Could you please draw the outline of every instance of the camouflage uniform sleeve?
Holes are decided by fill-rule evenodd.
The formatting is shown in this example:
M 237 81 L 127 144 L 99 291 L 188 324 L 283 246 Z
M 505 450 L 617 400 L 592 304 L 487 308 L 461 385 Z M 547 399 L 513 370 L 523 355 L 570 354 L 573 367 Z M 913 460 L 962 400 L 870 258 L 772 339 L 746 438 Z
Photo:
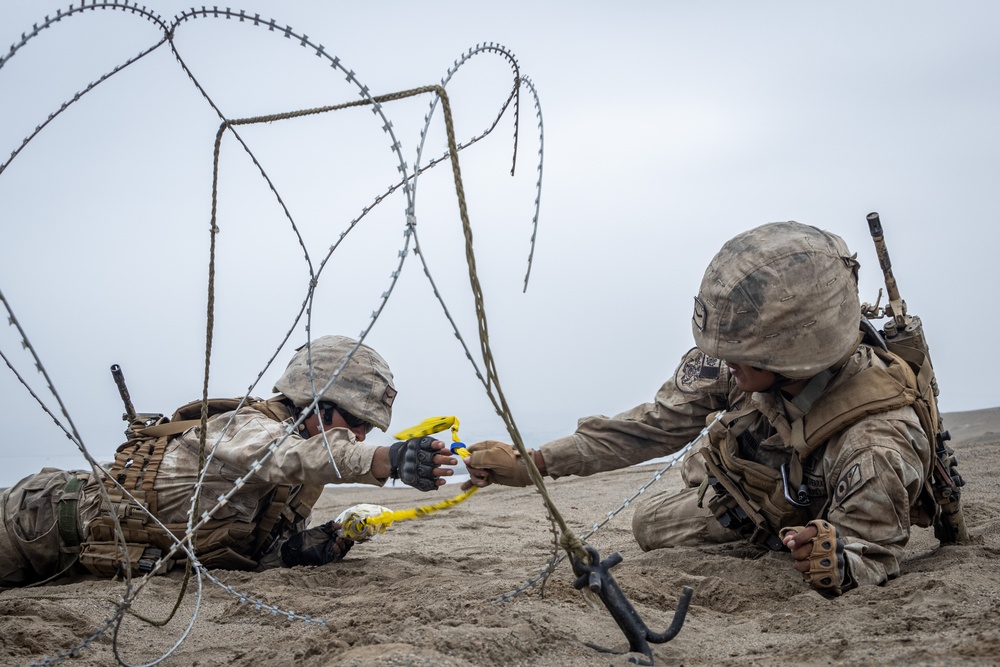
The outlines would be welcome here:
M 581 419 L 574 434 L 543 444 L 541 449 L 548 473 L 555 477 L 572 474 L 581 476 L 617 469 L 676 452 L 689 442 L 704 428 L 708 415 L 726 407 L 730 383 L 728 371 L 723 363 L 694 347 L 682 359 L 673 377 L 662 386 L 652 401 L 612 417 L 594 416 Z
M 848 429 L 827 445 L 825 460 L 830 465 L 826 473 L 829 508 L 825 517 L 836 526 L 844 543 L 849 572 L 854 583 L 861 585 L 880 584 L 899 574 L 899 561 L 910 534 L 910 508 L 916 504 L 930 471 L 931 448 L 913 410 L 908 407 L 869 417 Z
M 318 485 L 342 483 L 366 483 L 380 486 L 385 483 L 371 475 L 372 460 L 377 447 L 360 443 L 349 430 L 340 428 L 327 431 L 324 438 L 323 433 L 306 440 L 295 434 L 289 435 L 260 466 L 255 474 L 269 484 Z M 288 422 L 275 422 L 252 408 L 241 408 L 221 439 L 215 457 L 240 469 L 249 470 L 255 461 L 260 461 L 272 443 L 285 437 Z M 207 443 L 210 448 L 228 422 L 228 415 L 210 421 Z

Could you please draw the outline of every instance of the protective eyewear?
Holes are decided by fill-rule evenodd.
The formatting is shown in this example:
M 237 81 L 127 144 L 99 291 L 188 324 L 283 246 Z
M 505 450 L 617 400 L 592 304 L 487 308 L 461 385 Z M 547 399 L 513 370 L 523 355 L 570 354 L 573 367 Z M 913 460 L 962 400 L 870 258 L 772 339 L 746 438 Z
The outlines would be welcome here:
M 374 429 L 374 425 L 367 421 L 347 412 L 338 406 L 334 405 L 333 409 L 340 414 L 340 415 L 349 428 L 354 429 L 361 427 L 363 427 L 366 435 Z

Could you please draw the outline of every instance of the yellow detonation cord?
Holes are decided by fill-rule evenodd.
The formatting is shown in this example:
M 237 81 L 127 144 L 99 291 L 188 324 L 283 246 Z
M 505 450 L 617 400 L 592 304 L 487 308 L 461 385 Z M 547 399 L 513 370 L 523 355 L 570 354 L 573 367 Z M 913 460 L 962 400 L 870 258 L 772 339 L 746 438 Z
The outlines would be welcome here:
M 473 495 L 480 488 L 473 486 L 468 490 L 451 498 L 428 505 L 402 510 L 393 510 L 375 505 L 357 505 L 347 510 L 337 519 L 342 525 L 341 530 L 346 537 L 358 541 L 368 539 L 386 531 L 394 522 L 420 517 L 458 505 Z M 470 454 L 458 437 L 459 420 L 454 416 L 441 416 L 426 419 L 418 425 L 395 434 L 397 440 L 404 440 L 431 435 L 450 428 L 452 432 L 453 443 L 451 447 L 451 452 L 463 458 Z

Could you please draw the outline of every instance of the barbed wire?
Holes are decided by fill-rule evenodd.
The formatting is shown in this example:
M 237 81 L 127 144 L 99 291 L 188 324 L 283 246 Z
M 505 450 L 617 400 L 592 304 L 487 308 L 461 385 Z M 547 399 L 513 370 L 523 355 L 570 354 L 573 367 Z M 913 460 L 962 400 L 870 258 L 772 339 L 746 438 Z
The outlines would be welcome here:
M 517 76 L 516 59 L 502 46 L 495 44 L 478 45 L 464 54 L 449 71 L 442 86 L 430 88 L 419 92 L 436 92 L 431 108 L 441 100 L 446 101 L 443 84 L 475 54 L 490 52 L 505 56 L 513 65 L 515 79 L 511 95 L 505 100 L 492 125 L 484 132 L 461 144 L 454 141 L 449 110 L 445 119 L 451 141 L 450 150 L 423 167 L 416 165 L 412 173 L 402 155 L 402 144 L 393 132 L 392 125 L 382 110 L 383 99 L 375 97 L 338 58 L 328 54 L 322 45 L 311 42 L 307 36 L 297 34 L 288 26 L 279 26 L 274 20 L 264 21 L 257 14 L 251 19 L 245 12 L 205 8 L 188 10 L 175 17 L 169 27 L 160 17 L 140 6 L 125 1 L 82 3 L 32 26 L 32 31 L 23 33 L 21 41 L 13 45 L 8 54 L 0 59 L 0 68 L 9 61 L 18 51 L 52 25 L 72 15 L 97 9 L 122 10 L 139 15 L 155 23 L 164 34 L 157 43 L 115 67 L 77 93 L 30 133 L 0 167 L 0 174 L 52 120 L 113 76 L 168 42 L 179 64 L 206 101 L 217 113 L 221 121 L 220 136 L 224 130 L 233 136 L 251 158 L 284 210 L 304 252 L 310 273 L 309 289 L 299 312 L 284 339 L 250 387 L 248 395 L 264 375 L 294 331 L 305 313 L 307 341 L 311 330 L 311 305 L 322 268 L 349 232 L 372 210 L 388 196 L 401 188 L 406 200 L 406 225 L 403 248 L 399 251 L 399 264 L 390 276 L 391 280 L 368 324 L 361 333 L 356 350 L 373 327 L 389 298 L 402 270 L 412 237 L 416 246 L 414 195 L 417 175 L 450 158 L 456 173 L 456 185 L 460 199 L 464 198 L 457 170 L 457 152 L 473 144 L 493 131 L 514 96 L 516 113 L 516 94 L 521 84 Z M 341 71 L 348 82 L 356 85 L 362 103 L 371 105 L 374 113 L 381 119 L 383 131 L 390 136 L 390 147 L 397 155 L 400 180 L 390 186 L 385 194 L 379 196 L 356 217 L 330 248 L 317 270 L 313 266 L 307 249 L 293 219 L 282 201 L 279 193 L 249 146 L 239 135 L 234 127 L 251 122 L 255 119 L 228 120 L 185 64 L 173 40 L 177 27 L 190 20 L 209 17 L 233 19 L 264 27 L 289 39 L 294 37 L 301 46 L 311 48 L 316 55 L 327 58 L 333 68 Z M 325 388 L 315 391 L 316 398 L 295 423 L 287 427 L 284 436 L 271 444 L 261 458 L 253 462 L 247 475 L 235 481 L 230 491 L 217 497 L 213 508 L 200 512 L 195 511 L 194 501 L 190 510 L 187 534 L 173 538 L 173 547 L 161 558 L 163 562 L 182 552 L 192 565 L 198 582 L 198 601 L 187 628 L 177 643 L 147 665 L 154 665 L 169 657 L 183 642 L 194 623 L 200 603 L 202 575 L 237 598 L 239 602 L 251 604 L 256 609 L 302 622 L 326 624 L 325 619 L 318 619 L 273 605 L 223 583 L 202 567 L 190 547 L 192 535 L 221 507 L 230 499 L 277 449 L 315 409 Z M 117 612 L 86 638 L 67 649 L 33 664 L 42 665 L 57 664 L 91 646 L 95 640 L 114 628 L 113 646 L 116 659 L 122 665 L 129 665 L 118 651 L 118 632 L 125 615 L 152 573 L 133 583 L 128 576 L 126 580 L 126 590 L 117 605 Z M 40 406 L 80 449 L 91 463 L 95 475 L 107 474 L 92 458 L 75 428 L 63 426 L 61 419 L 45 405 L 45 401 L 35 393 L 4 354 L 4 360 Z M 45 375 L 48 387 L 59 403 L 64 418 L 69 420 L 69 414 L 47 376 L 42 363 L 24 332 L 18 327 L 22 345 L 32 355 L 37 369 Z M 212 314 L 210 305 L 206 350 L 206 391 L 211 356 Z M 0 293 L 11 324 L 17 323 L 12 306 Z M 117 487 L 127 499 L 141 506 L 130 493 L 115 481 Z M 328 388 L 347 364 L 346 359 L 327 384 Z M 213 208 L 212 234 L 214 255 L 214 236 L 217 232 Z M 210 270 L 209 291 L 211 295 L 215 270 Z M 431 118 L 429 114 L 421 136 L 421 145 Z M 104 502 L 108 503 L 106 488 L 101 485 Z M 157 518 L 150 516 L 151 520 L 164 529 Z M 445 306 L 441 295 L 434 289 L 439 301 Z M 537 196 L 534 224 L 537 228 Z M 327 442 L 327 452 L 333 462 L 332 453 Z M 517 136 L 515 119 L 515 162 Z M 203 478 L 196 485 L 200 490 Z M 119 531 L 118 538 L 124 543 Z M 540 190 L 540 179 L 536 186 Z M 467 219 L 462 222 L 467 227 Z
M 322 271 L 342 242 L 372 210 L 401 188 L 405 201 L 404 239 L 395 270 L 352 351 L 322 388 L 313 383 L 314 399 L 249 468 L 247 474 L 235 480 L 230 490 L 211 500 L 209 509 L 198 509 L 205 472 L 222 437 L 210 444 L 205 441 L 207 412 L 202 408 L 202 469 L 190 507 L 185 535 L 173 536 L 154 515 L 148 517 L 172 538 L 172 547 L 160 558 L 162 563 L 182 554 L 190 564 L 198 586 L 196 603 L 185 631 L 172 647 L 141 667 L 151 667 L 168 658 L 186 639 L 197 618 L 202 596 L 202 577 L 254 609 L 291 620 L 327 626 L 327 620 L 280 607 L 226 584 L 200 565 L 191 545 L 195 535 L 243 486 L 316 409 L 321 396 L 333 384 L 382 314 L 403 270 L 411 243 L 435 295 L 476 374 L 518 446 L 523 447 L 501 389 L 489 346 L 484 307 L 479 290 L 469 224 L 457 154 L 492 133 L 512 104 L 514 124 L 511 176 L 515 173 L 518 147 L 520 90 L 523 86 L 531 94 L 536 115 L 539 143 L 533 219 L 523 290 L 527 290 L 534 254 L 540 210 L 544 154 L 544 128 L 539 94 L 530 79 L 522 76 L 516 58 L 507 48 L 495 43 L 478 44 L 461 55 L 448 70 L 440 85 L 376 96 L 335 56 L 305 35 L 254 14 L 215 7 L 186 10 L 167 22 L 144 7 L 127 1 L 85 1 L 35 25 L 0 60 L 0 67 L 47 28 L 69 16 L 98 9 L 129 11 L 159 26 L 163 38 L 95 80 L 52 113 L 0 165 L 0 174 L 53 119 L 119 72 L 131 66 L 166 43 L 196 89 L 221 121 L 216 138 L 206 336 L 203 405 L 207 405 L 214 322 L 214 269 L 218 167 L 224 136 L 232 137 L 252 161 L 281 208 L 302 249 L 309 272 L 307 293 L 288 331 L 246 392 L 249 397 L 304 318 L 308 343 L 311 339 L 313 299 Z M 359 212 L 315 267 L 295 221 L 273 181 L 237 128 L 246 124 L 268 123 L 357 106 L 369 105 L 396 156 L 400 178 Z M 262 27 L 324 58 L 357 89 L 359 101 L 242 119 L 228 119 L 185 62 L 173 39 L 178 28 L 187 22 L 207 18 L 225 19 Z M 445 161 L 451 161 L 466 241 L 467 258 L 480 324 L 480 342 L 486 373 L 480 370 L 434 281 L 418 240 L 416 224 L 416 194 L 419 175 Z M 478 54 L 496 54 L 509 62 L 513 75 L 511 90 L 487 129 L 462 143 L 456 141 L 445 87 L 462 67 Z M 418 94 L 432 94 L 422 129 L 412 170 L 403 156 L 401 143 L 384 111 L 383 104 Z M 113 628 L 112 648 L 119 665 L 132 667 L 119 652 L 118 633 L 137 596 L 153 575 L 151 571 L 133 583 L 129 575 L 115 614 L 82 641 L 33 665 L 53 665 L 75 656 Z M 49 387 L 70 427 L 66 427 L 3 355 L 4 360 L 50 417 L 84 453 L 96 476 L 106 474 L 88 453 L 50 381 Z M 426 139 L 438 106 L 442 107 L 449 143 L 448 151 L 422 165 Z M 616 516 L 672 466 L 672 462 L 582 537 L 587 539 Z M 541 575 L 497 601 L 503 601 L 524 593 L 553 572 L 565 556 L 551 559 Z M 22 342 L 48 381 L 43 365 L 18 324 Z M 554 535 L 558 538 L 558 514 L 550 504 L 546 506 Z M 12 325 L 17 322 L 9 302 L 0 294 Z M 135 505 L 142 505 L 115 480 L 117 489 Z M 323 435 L 330 463 L 336 468 L 333 454 Z M 105 487 L 100 486 L 105 503 L 110 506 Z
M 591 528 L 580 536 L 582 540 L 589 539 L 614 518 L 628 507 L 651 486 L 662 479 L 663 475 L 679 462 L 683 460 L 685 455 L 703 438 L 707 435 L 713 425 L 722 419 L 727 411 L 721 410 L 715 414 L 713 419 L 688 443 L 672 455 L 666 465 L 655 473 L 650 480 L 636 490 L 634 494 L 624 499 L 618 507 L 606 513 L 601 521 L 594 523 Z M 539 573 L 520 586 L 494 600 L 494 603 L 504 602 L 526 593 L 533 588 L 540 585 L 544 586 L 546 580 L 566 558 L 566 554 L 556 556 L 557 550 L 553 549 L 554 554 Z M 559 547 L 557 541 L 554 547 Z

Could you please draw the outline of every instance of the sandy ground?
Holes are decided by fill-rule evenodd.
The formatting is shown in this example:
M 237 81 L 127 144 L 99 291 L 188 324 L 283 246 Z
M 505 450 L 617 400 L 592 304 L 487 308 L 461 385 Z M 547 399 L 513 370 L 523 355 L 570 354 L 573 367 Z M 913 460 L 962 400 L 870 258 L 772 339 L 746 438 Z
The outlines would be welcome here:
M 593 608 L 572 585 L 574 578 L 565 560 L 545 584 L 504 603 L 495 601 L 538 575 L 552 550 L 552 535 L 541 498 L 533 489 L 490 487 L 455 508 L 397 524 L 379 538 L 355 547 L 344 562 L 327 566 L 252 573 L 215 571 L 231 591 L 208 581 L 191 581 L 171 622 L 159 628 L 132 616 L 91 642 L 87 639 L 111 617 L 125 586 L 119 582 L 85 580 L 0 593 L 0 655 L 4 664 L 58 663 L 71 646 L 87 643 L 66 665 L 147 664 L 162 658 L 165 665 L 344 665 L 525 665 L 554 666 L 625 665 L 637 654 L 615 655 L 594 651 L 585 642 L 626 650 L 629 642 L 604 607 Z M 627 507 L 587 541 L 605 557 L 617 550 L 624 558 L 611 572 L 649 629 L 660 633 L 669 626 L 684 585 L 695 590 L 684 628 L 674 640 L 652 646 L 656 665 L 860 665 L 1000 665 L 1000 416 L 1000 408 L 946 415 L 967 484 L 964 495 L 967 523 L 976 545 L 940 547 L 928 528 L 914 531 L 900 577 L 884 586 L 860 589 L 830 600 L 808 589 L 783 554 L 765 554 L 736 545 L 681 548 L 641 553 L 630 534 L 631 509 Z M 577 534 L 581 536 L 650 479 L 658 467 L 644 467 L 584 479 L 564 478 L 547 484 L 557 507 Z M 409 489 L 331 488 L 317 506 L 316 521 L 331 519 L 347 506 L 362 502 L 402 509 L 428 503 L 428 496 Z M 150 581 L 139 594 L 134 611 L 155 621 L 166 618 L 181 592 L 183 571 Z M 241 601 L 233 591 L 299 615 L 325 619 L 327 624 L 294 620 Z M 675 470 L 654 485 L 681 485 Z M 168 654 L 191 624 L 190 634 Z

